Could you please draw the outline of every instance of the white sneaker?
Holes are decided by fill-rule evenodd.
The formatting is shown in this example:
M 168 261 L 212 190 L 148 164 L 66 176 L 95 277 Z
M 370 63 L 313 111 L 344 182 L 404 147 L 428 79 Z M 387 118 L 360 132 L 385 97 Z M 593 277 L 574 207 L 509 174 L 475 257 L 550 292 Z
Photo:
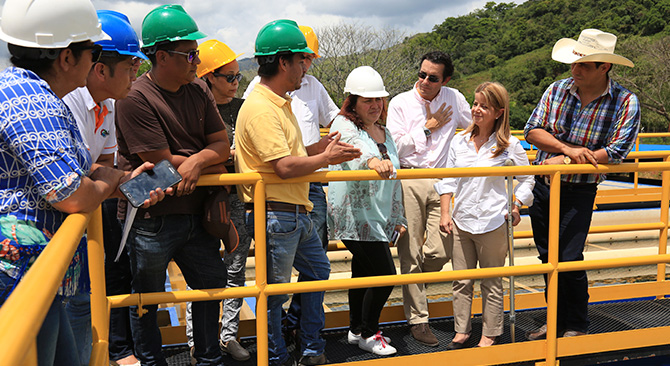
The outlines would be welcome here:
M 355 334 L 349 330 L 347 340 L 349 344 L 359 344 L 359 343 L 362 338 L 360 334 Z M 386 336 L 382 337 L 385 339 L 386 343 L 390 344 L 391 343 L 391 339 L 388 337 L 384 337 Z
M 368 338 L 364 339 L 361 338 L 358 344 L 359 348 L 372 353 L 379 355 L 391 355 L 397 352 L 395 348 L 387 343 L 385 339 L 381 334 L 381 330 L 374 335 Z

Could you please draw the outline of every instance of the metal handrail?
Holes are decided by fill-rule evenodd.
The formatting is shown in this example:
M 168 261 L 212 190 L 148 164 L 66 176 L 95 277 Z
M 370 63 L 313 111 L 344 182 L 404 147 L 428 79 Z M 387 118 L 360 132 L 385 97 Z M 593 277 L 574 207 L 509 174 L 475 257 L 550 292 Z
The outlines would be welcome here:
M 466 278 L 480 278 L 537 274 L 546 274 L 548 279 L 547 306 L 548 336 L 546 340 L 512 345 L 502 345 L 496 350 L 527 350 L 505 356 L 505 360 L 524 360 L 544 358 L 546 364 L 554 365 L 558 356 L 558 344 L 575 344 L 574 340 L 556 339 L 557 274 L 565 270 L 604 268 L 627 265 L 658 264 L 657 282 L 665 281 L 664 263 L 670 262 L 670 256 L 666 254 L 668 227 L 668 207 L 670 200 L 670 152 L 653 152 L 665 158 L 665 162 L 631 163 L 595 167 L 588 165 L 551 165 L 528 167 L 430 169 L 398 170 L 398 179 L 412 179 L 446 177 L 499 176 L 534 174 L 551 176 L 550 193 L 549 262 L 542 264 L 442 272 L 268 285 L 266 280 L 265 235 L 265 184 L 317 181 L 365 180 L 379 180 L 379 175 L 373 171 L 328 171 L 314 173 L 304 177 L 283 180 L 274 175 L 253 173 L 202 176 L 198 185 L 255 184 L 256 256 L 256 285 L 241 288 L 217 289 L 124 295 L 105 298 L 104 293 L 104 275 L 101 248 L 100 218 L 92 219 L 89 228 L 89 244 L 92 285 L 92 313 L 94 345 L 91 365 L 108 364 L 107 338 L 109 322 L 109 308 L 132 305 L 143 305 L 191 300 L 209 300 L 250 296 L 257 297 L 257 357 L 259 365 L 267 365 L 268 356 L 267 341 L 267 296 L 278 294 L 428 282 L 440 282 Z M 639 224 L 648 229 L 660 229 L 659 255 L 617 259 L 558 263 L 558 203 L 560 199 L 559 178 L 561 174 L 630 172 L 631 171 L 663 171 L 660 223 Z M 18 364 L 27 355 L 34 354 L 34 339 L 59 282 L 53 284 L 44 282 L 48 278 L 61 278 L 71 258 L 89 215 L 75 214 L 69 217 L 51 241 L 58 245 L 49 245 L 38 259 L 0 311 L 0 329 L 25 329 L 19 333 L 0 332 L 0 341 L 4 351 L 0 355 L 0 364 Z M 432 358 L 457 356 L 462 354 L 475 355 L 475 350 L 439 352 L 433 355 L 405 356 L 368 362 L 400 365 L 418 357 Z M 476 353 L 488 361 L 500 356 L 491 350 L 481 349 Z M 40 310 L 26 313 L 27 304 L 36 305 Z M 35 298 L 37 293 L 49 293 L 46 299 L 40 298 L 38 303 Z M 57 268 L 61 276 L 54 276 L 55 262 L 66 267 Z M 97 209 L 95 217 L 101 215 Z
M 0 354 L 0 365 L 17 365 L 24 364 L 37 365 L 37 358 L 35 340 L 49 308 L 54 300 L 56 293 L 69 266 L 90 218 L 90 214 L 71 214 L 65 220 L 61 227 L 55 234 L 0 309 L 0 343 L 2 347 Z

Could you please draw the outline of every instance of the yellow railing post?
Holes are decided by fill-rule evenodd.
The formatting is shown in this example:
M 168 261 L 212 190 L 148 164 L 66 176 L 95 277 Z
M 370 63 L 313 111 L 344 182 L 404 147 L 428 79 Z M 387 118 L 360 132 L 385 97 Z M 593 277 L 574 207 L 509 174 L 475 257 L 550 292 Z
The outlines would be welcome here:
M 669 219 L 670 199 L 670 171 L 664 170 L 662 173 L 662 186 L 661 197 L 660 216 L 660 220 L 663 224 L 663 226 L 660 230 L 659 237 L 659 254 L 667 254 L 667 243 Z M 665 281 L 666 268 L 667 264 L 663 263 L 657 264 L 657 282 Z M 665 163 L 670 161 L 670 156 L 664 158 Z
M 634 171 L 634 188 L 635 190 L 638 186 L 638 183 L 639 175 L 638 171 Z M 639 133 L 636 138 L 635 145 L 635 151 L 638 152 L 639 152 L 640 142 L 640 138 Z M 639 163 L 639 158 L 635 158 L 635 163 Z
M 552 266 L 552 271 L 547 274 L 547 331 L 546 340 L 547 346 L 546 361 L 546 365 L 556 365 L 557 353 L 557 313 L 558 291 L 558 268 L 559 257 L 558 252 L 559 248 L 560 202 L 561 178 L 560 171 L 552 173 L 550 184 L 549 215 L 548 242 L 548 261 Z
M 91 293 L 90 297 L 92 336 L 93 347 L 89 364 L 93 366 L 109 364 L 109 354 L 108 350 L 109 344 L 109 307 L 106 295 L 104 251 L 102 220 L 102 213 L 100 205 L 92 214 L 87 230 L 88 242 L 89 268 L 91 283 Z
M 257 366 L 267 366 L 269 361 L 268 340 L 268 297 L 265 291 L 267 284 L 267 264 L 266 221 L 265 184 L 263 180 L 259 180 L 254 187 L 254 224 L 256 284 L 260 291 L 256 304 L 257 352 Z

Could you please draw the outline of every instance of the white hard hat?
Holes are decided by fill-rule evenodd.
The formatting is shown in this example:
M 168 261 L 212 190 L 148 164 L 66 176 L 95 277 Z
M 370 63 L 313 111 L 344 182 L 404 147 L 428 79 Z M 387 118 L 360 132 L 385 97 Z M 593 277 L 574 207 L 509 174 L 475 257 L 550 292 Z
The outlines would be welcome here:
M 52 0 L 5 0 L 0 21 L 0 38 L 8 43 L 29 48 L 64 48 L 75 42 L 80 42 L 89 40 L 94 42 L 111 39 L 102 30 L 95 9 L 90 0 L 60 0 L 56 2 Z
M 369 66 L 361 66 L 351 71 L 346 80 L 344 91 L 356 95 L 367 98 L 372 98 L 385 97 L 389 95 L 385 88 L 382 78 L 378 72 Z

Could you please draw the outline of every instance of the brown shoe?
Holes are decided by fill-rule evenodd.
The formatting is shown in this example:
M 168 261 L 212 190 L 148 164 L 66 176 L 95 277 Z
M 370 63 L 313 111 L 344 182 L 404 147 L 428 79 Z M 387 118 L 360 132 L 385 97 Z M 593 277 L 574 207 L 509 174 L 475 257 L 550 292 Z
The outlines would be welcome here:
M 546 337 L 547 331 L 547 325 L 545 324 L 542 326 L 532 331 L 526 332 L 525 337 L 530 341 L 538 340 L 547 338 Z
M 429 323 L 422 323 L 420 324 L 412 325 L 410 329 L 412 337 L 422 344 L 432 347 L 435 347 L 439 345 L 439 342 L 435 335 L 432 332 L 428 324 Z
M 562 336 L 565 337 L 572 337 L 586 335 L 587 333 L 579 331 L 571 330 L 566 330 L 563 334 Z

